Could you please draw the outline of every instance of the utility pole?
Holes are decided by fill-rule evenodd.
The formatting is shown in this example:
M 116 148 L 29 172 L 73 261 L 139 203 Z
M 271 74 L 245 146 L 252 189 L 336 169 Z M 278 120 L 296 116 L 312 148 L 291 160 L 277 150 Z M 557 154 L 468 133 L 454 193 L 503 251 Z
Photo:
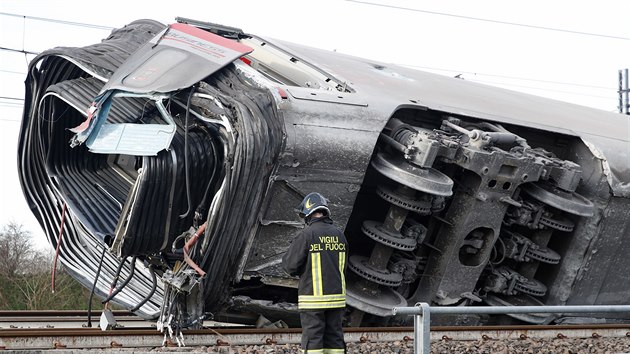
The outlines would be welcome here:
M 627 68 L 623 70 L 619 70 L 618 74 L 619 88 L 618 92 L 619 94 L 619 113 L 623 114 L 630 115 L 630 100 L 629 98 L 630 94 L 628 72 Z

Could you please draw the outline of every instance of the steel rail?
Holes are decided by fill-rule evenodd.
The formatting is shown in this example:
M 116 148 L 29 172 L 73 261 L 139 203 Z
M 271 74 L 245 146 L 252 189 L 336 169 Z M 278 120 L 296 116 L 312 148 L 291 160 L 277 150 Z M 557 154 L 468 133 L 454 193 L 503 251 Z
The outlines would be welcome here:
M 164 334 L 154 329 L 139 328 L 135 329 L 127 328 L 102 331 L 96 328 L 52 329 L 0 329 L 0 348 L 9 349 L 33 349 L 74 348 L 78 349 L 119 347 L 132 348 L 160 347 L 174 345 L 171 341 L 165 340 Z M 630 324 L 595 324 L 591 325 L 530 325 L 508 326 L 437 326 L 432 328 L 431 340 L 515 340 L 531 338 L 609 338 L 630 337 Z M 183 331 L 184 343 L 188 346 L 201 346 L 216 345 L 220 346 L 241 345 L 299 344 L 301 339 L 301 329 L 217 328 Z M 358 328 L 344 328 L 344 335 L 347 343 L 413 341 L 414 327 L 380 327 Z

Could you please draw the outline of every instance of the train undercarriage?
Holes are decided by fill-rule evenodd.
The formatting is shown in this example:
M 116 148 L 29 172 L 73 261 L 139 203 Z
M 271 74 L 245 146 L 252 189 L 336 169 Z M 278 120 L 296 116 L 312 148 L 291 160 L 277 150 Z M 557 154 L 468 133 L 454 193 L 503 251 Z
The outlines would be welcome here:
M 567 254 L 577 226 L 585 225 L 595 213 L 595 205 L 576 191 L 582 179 L 582 167 L 575 162 L 561 158 L 581 144 L 579 140 L 555 136 L 537 140 L 546 141 L 545 147 L 531 147 L 526 139 L 509 131 L 499 124 L 450 116 L 440 112 L 422 112 L 406 110 L 390 119 L 381 133 L 346 227 L 350 248 L 348 283 L 348 325 L 366 325 L 403 324 L 406 319 L 391 318 L 391 308 L 423 302 L 444 306 L 465 306 L 477 304 L 504 305 L 542 305 L 550 295 L 547 284 L 552 283 L 562 258 Z M 516 319 L 531 323 L 548 323 L 554 319 L 547 316 L 515 315 Z

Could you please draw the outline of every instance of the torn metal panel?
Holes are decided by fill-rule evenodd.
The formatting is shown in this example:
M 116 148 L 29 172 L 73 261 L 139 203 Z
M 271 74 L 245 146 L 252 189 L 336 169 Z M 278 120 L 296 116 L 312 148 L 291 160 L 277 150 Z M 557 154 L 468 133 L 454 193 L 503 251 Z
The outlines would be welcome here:
M 142 93 L 157 92 L 164 93 L 176 91 L 190 86 L 215 72 L 236 59 L 252 51 L 249 47 L 239 43 L 185 24 L 176 23 L 169 26 L 141 47 L 122 64 L 108 82 L 103 90 L 120 90 L 130 92 Z
M 593 136 L 586 136 L 583 140 L 586 145 L 594 156 L 601 161 L 602 168 L 612 192 L 616 196 L 630 198 L 630 183 L 626 178 L 630 173 L 630 143 L 627 141 L 612 141 L 601 137 Z M 606 154 L 602 150 L 602 146 L 610 146 L 610 148 L 606 148 Z
M 236 42 L 184 24 L 177 23 L 169 26 L 140 48 L 122 63 L 105 85 L 88 110 L 88 118 L 80 125 L 70 130 L 76 133 L 70 145 L 76 146 L 85 142 L 93 153 L 118 153 L 142 156 L 156 155 L 160 151 L 168 148 L 175 133 L 175 125 L 163 102 L 170 96 L 154 94 L 173 92 L 190 86 L 213 73 L 245 54 L 251 52 L 251 48 Z M 108 114 L 113 100 L 119 97 L 145 97 L 152 100 L 167 124 L 163 125 L 151 124 L 107 124 Z M 136 120 L 142 117 L 129 117 Z
M 105 98 L 105 103 L 95 102 L 95 107 L 101 107 L 90 111 L 91 115 L 98 109 L 96 121 L 85 133 L 89 136 L 85 142 L 91 152 L 105 154 L 123 154 L 139 156 L 155 156 L 159 151 L 167 149 L 170 145 L 176 131 L 176 125 L 163 103 L 169 97 L 162 95 L 154 95 L 136 94 L 114 91 L 113 93 Z M 149 107 L 156 107 L 161 117 L 166 124 L 155 124 L 147 123 L 143 124 L 131 123 L 105 123 L 113 100 L 121 97 L 131 97 L 144 98 L 151 103 Z M 73 147 L 80 143 L 82 139 L 78 134 L 72 141 Z M 127 117 L 132 120 L 142 120 L 142 115 L 137 114 Z M 92 119 L 89 114 L 87 122 Z M 84 134 L 73 129 L 73 132 Z

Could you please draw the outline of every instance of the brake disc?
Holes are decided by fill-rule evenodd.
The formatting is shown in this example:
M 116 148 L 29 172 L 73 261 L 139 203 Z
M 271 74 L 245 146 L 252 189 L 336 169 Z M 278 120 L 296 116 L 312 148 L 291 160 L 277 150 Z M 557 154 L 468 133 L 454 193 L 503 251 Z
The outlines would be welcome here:
M 401 194 L 396 192 L 393 188 L 383 185 L 378 185 L 375 193 L 388 202 L 392 204 L 400 207 L 407 210 L 417 213 L 421 215 L 426 215 L 431 212 L 432 202 L 431 200 L 422 200 L 412 199 Z
M 567 219 L 566 218 L 556 219 L 542 215 L 539 220 L 539 223 L 553 229 L 565 232 L 569 232 L 573 231 L 574 227 L 574 223 Z
M 376 170 L 387 177 L 412 189 L 435 195 L 444 196 L 448 196 L 452 195 L 453 182 L 448 176 L 437 170 L 432 168 L 420 168 L 409 163 L 402 156 L 394 156 L 380 152 L 372 159 L 371 164 Z
M 386 227 L 381 222 L 365 220 L 362 224 L 362 229 L 363 233 L 375 241 L 384 245 L 403 251 L 411 251 L 415 249 L 417 245 L 416 239 L 412 237 L 405 237 L 399 232 Z
M 528 248 L 524 255 L 534 260 L 537 260 L 544 263 L 551 264 L 558 264 L 561 258 L 559 254 L 552 250 L 546 247 L 541 246 L 537 246 L 537 248 Z
M 542 283 L 534 279 L 528 279 L 522 276 L 520 276 L 517 280 L 514 286 L 514 289 L 522 293 L 534 296 L 540 297 L 546 295 L 547 287 Z
M 538 182 L 534 183 L 528 183 L 521 186 L 522 190 L 530 196 L 548 205 L 575 215 L 590 217 L 594 215 L 594 204 L 583 196 L 574 192 L 563 191 L 547 182 Z
M 365 279 L 372 282 L 390 287 L 396 287 L 401 285 L 403 277 L 402 274 L 389 271 L 388 269 L 375 269 L 368 264 L 369 260 L 367 257 L 356 255 L 350 257 L 348 264 L 349 268 L 356 274 Z

